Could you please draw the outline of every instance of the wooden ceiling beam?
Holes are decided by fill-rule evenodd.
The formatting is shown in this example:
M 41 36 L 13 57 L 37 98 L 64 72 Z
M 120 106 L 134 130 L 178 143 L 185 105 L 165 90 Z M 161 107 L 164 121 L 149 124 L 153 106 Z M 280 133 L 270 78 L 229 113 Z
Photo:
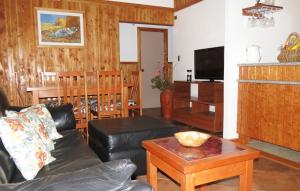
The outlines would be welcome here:
M 190 6 L 199 2 L 203 0 L 174 0 L 174 10 L 175 12 Z

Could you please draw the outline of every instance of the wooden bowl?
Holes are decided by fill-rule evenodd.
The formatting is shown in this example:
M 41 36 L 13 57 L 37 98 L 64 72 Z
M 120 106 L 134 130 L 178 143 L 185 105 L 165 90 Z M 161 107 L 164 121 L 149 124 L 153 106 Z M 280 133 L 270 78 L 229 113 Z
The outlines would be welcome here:
M 211 135 L 195 131 L 187 131 L 185 132 L 181 132 L 175 133 L 175 136 L 179 143 L 184 146 L 189 147 L 198 147 L 200 146 L 211 137 Z

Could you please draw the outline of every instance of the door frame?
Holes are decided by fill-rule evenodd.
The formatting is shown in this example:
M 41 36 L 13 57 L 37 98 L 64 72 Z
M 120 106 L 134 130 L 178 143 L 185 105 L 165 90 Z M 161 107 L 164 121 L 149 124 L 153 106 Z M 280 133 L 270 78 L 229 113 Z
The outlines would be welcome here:
M 164 65 L 161 67 L 168 69 L 168 29 L 157 28 L 139 27 L 137 28 L 138 44 L 138 69 L 141 70 L 142 70 L 141 55 L 142 50 L 141 49 L 141 42 L 142 44 L 141 34 L 143 31 L 150 32 L 162 32 L 164 36 Z

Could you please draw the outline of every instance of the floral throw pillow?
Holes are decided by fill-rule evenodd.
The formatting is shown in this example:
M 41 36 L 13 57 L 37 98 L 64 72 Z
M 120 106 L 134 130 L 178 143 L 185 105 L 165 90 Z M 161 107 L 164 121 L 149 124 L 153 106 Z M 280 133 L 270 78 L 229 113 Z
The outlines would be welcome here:
M 32 127 L 23 122 L 17 117 L 2 117 L 0 120 L 0 136 L 2 140 L 4 146 L 9 153 L 13 160 L 25 179 L 29 180 L 33 179 L 41 168 L 46 165 L 55 160 L 50 153 L 46 147 L 42 142 L 38 135 Z
M 45 126 L 41 121 L 37 115 L 36 113 L 31 110 L 30 110 L 23 112 L 7 111 L 5 112 L 8 117 L 18 117 L 22 122 L 27 124 L 27 125 L 32 127 L 39 136 L 42 141 L 46 146 L 49 151 L 55 150 L 54 149 L 54 144 L 52 140 L 51 140 L 47 131 L 46 130 Z
M 21 112 L 25 112 L 30 111 L 35 112 L 41 121 L 44 125 L 49 136 L 51 140 L 54 140 L 62 137 L 63 136 L 59 134 L 56 129 L 55 123 L 50 113 L 46 107 L 45 104 L 36 104 L 38 105 L 34 105 L 28 108 L 22 109 Z

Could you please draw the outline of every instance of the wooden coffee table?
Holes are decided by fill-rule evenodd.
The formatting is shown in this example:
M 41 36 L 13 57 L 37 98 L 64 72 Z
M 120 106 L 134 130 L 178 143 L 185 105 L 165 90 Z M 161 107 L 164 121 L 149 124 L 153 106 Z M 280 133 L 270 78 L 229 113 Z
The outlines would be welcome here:
M 155 191 L 157 191 L 157 169 L 161 170 L 181 185 L 181 191 L 194 191 L 196 186 L 200 185 L 200 190 L 205 190 L 205 184 L 218 180 L 236 176 L 240 176 L 240 191 L 250 191 L 252 186 L 253 166 L 253 160 L 259 156 L 259 152 L 249 148 L 221 138 L 213 137 L 209 138 L 204 144 L 199 147 L 191 148 L 185 147 L 179 144 L 175 137 L 164 138 L 144 141 L 143 142 L 143 146 L 147 151 L 147 180 L 149 184 L 151 184 Z

